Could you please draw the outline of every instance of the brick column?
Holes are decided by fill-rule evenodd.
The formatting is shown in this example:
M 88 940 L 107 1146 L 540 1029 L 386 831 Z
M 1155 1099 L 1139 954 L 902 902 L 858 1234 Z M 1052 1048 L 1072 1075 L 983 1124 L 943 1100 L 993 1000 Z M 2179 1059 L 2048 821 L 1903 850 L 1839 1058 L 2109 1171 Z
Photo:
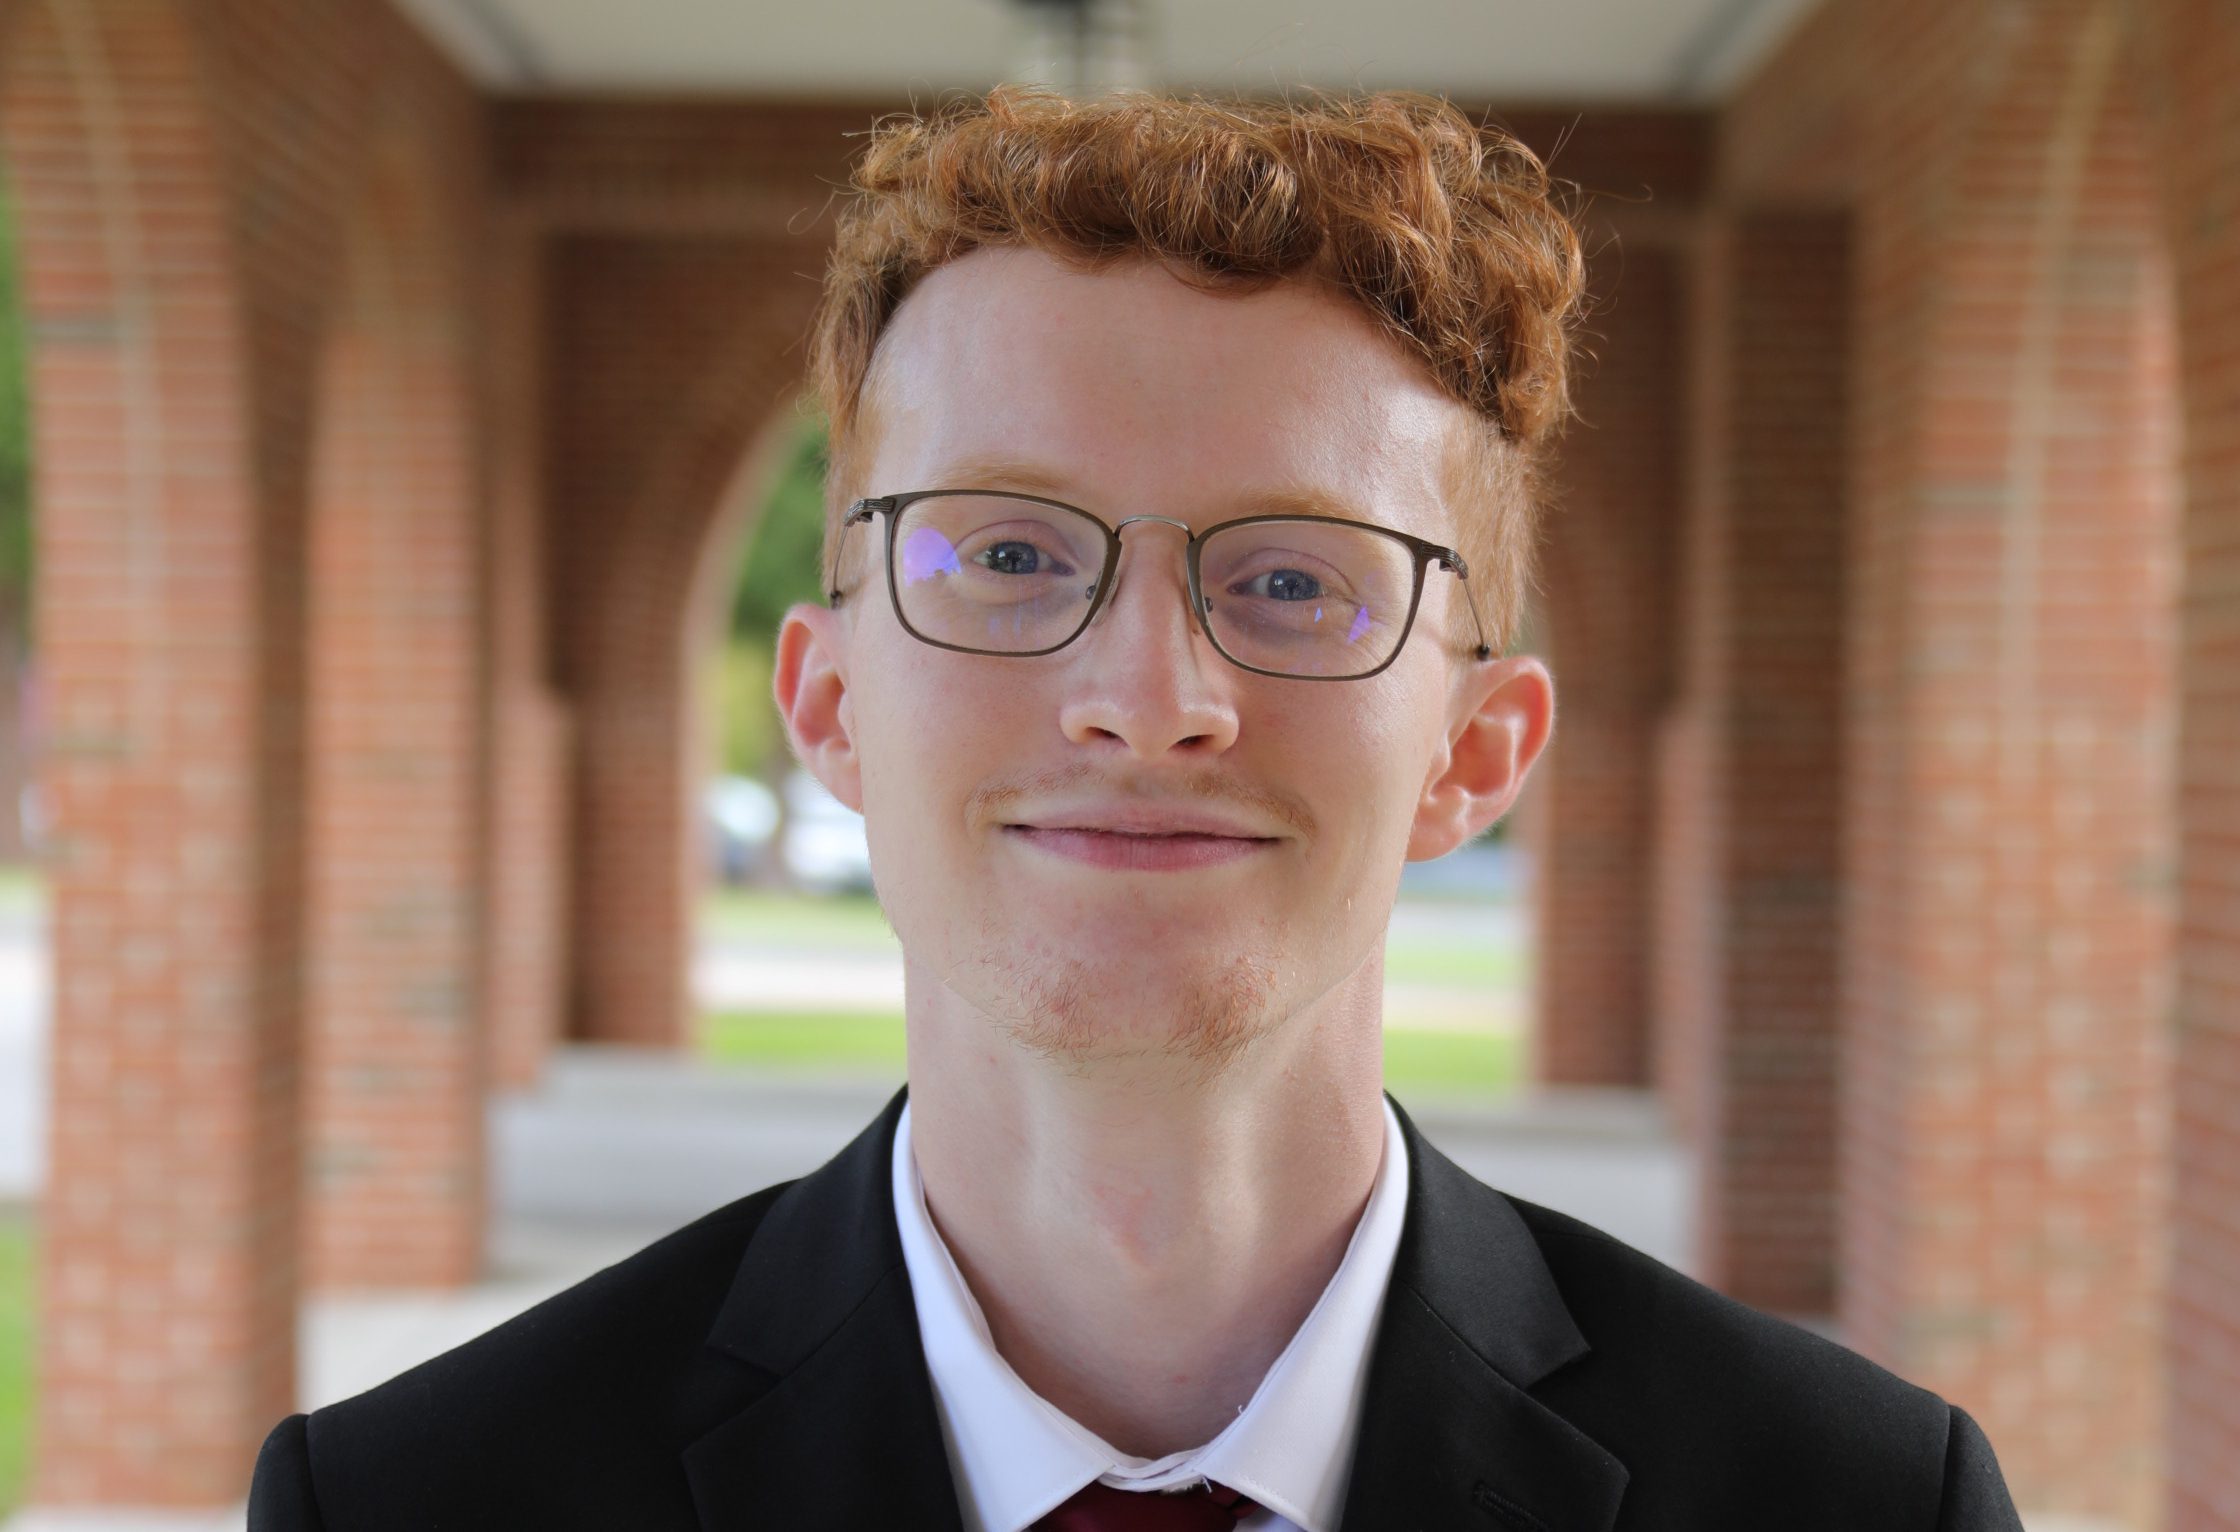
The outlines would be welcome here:
M 2169 1310 L 2170 1532 L 2232 1532 L 2240 1527 L 2240 91 L 2240 12 L 2224 0 L 2165 0 L 2153 7 L 2147 76 L 2158 82 L 2164 219 L 2173 255 L 2184 417 L 2185 567 L 2181 620 L 2178 794 L 2180 873 L 2177 960 L 2174 1256 Z
M 234 232 L 207 83 L 188 22 L 165 0 L 22 6 L 0 57 L 0 128 L 16 196 L 32 356 L 41 646 L 53 721 L 45 778 L 53 819 L 53 1101 L 50 1176 L 42 1220 L 34 1503 L 220 1505 L 241 1496 L 259 1439 L 293 1400 L 297 1237 L 302 685 L 299 491 L 269 448 L 251 370 L 251 306 L 236 279 Z
M 1562 444 L 1547 535 L 1545 608 L 1557 686 L 1557 722 L 1540 778 L 1546 821 L 1535 828 L 1537 963 L 1534 1076 L 1543 1083 L 1642 1086 L 1649 1084 L 1648 975 L 1651 900 L 1645 864 L 1653 836 L 1655 736 L 1671 680 L 1671 557 L 1677 519 L 1681 425 L 1679 341 L 1683 297 L 1679 261 L 1669 249 L 1648 243 L 1627 247 L 1623 265 L 1597 269 L 1595 338 L 1576 391 L 1580 413 Z
M 319 383 L 311 559 L 312 947 L 309 994 L 310 1280 L 318 1287 L 463 1284 L 478 1274 L 483 1239 L 485 1041 L 480 1032 L 484 774 L 483 529 L 470 298 L 482 210 L 477 102 L 433 54 L 390 59 L 391 87 L 367 136 Z
M 561 1035 L 564 1003 L 564 930 L 569 901 L 568 824 L 571 747 L 569 710 L 554 687 L 550 573 L 538 409 L 543 399 L 541 245 L 535 224 L 516 213 L 494 212 L 481 266 L 488 334 L 486 383 L 489 393 L 490 530 L 486 590 L 489 612 L 491 719 L 488 804 L 491 856 L 484 981 L 491 1078 L 500 1087 L 528 1087 L 540 1078 L 549 1050 Z
M 1825 212 L 1756 211 L 1722 216 L 1702 249 L 1697 313 L 1697 420 L 1683 637 L 1686 739 L 1673 760 L 1659 969 L 1670 1007 L 1665 1081 L 1683 1101 L 1701 1167 L 1695 1274 L 1748 1303 L 1791 1314 L 1825 1315 L 1834 1311 L 1834 1192 L 1842 653 L 1848 274 L 1847 220 Z
M 2163 1273 L 2171 884 L 2171 608 L 2176 580 L 2169 322 L 2155 227 L 2154 170 L 2123 93 L 2121 15 L 2096 0 L 2010 5 L 1924 0 L 1862 10 L 1859 240 L 1858 400 L 1845 860 L 1852 877 L 1844 968 L 1841 1324 L 1847 1341 L 1970 1409 L 1984 1425 L 2025 1508 L 2151 1526 L 2160 1464 L 2159 1302 Z
M 641 1046 L 676 1047 L 689 1036 L 688 970 L 696 894 L 707 881 L 696 794 L 704 763 L 692 750 L 687 686 L 690 615 L 714 529 L 764 422 L 794 403 L 800 341 L 817 288 L 801 271 L 801 248 L 782 236 L 729 239 L 605 235 L 558 240 L 548 268 L 549 355 L 556 388 L 550 427 L 555 538 L 561 551 L 555 628 L 577 749 L 572 826 L 572 1036 Z

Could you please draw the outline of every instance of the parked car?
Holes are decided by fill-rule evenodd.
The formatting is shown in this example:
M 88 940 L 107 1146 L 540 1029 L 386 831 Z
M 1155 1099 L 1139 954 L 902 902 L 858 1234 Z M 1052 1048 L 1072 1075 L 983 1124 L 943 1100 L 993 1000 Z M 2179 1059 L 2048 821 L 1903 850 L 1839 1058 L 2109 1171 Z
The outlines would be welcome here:
M 702 800 L 713 872 L 726 884 L 741 885 L 758 876 L 768 864 L 779 817 L 778 797 L 763 783 L 751 778 L 726 775 L 709 780 Z
M 799 886 L 823 893 L 872 892 L 870 853 L 862 816 L 834 798 L 812 774 L 797 768 L 784 782 L 786 821 L 781 834 L 780 854 L 788 872 Z

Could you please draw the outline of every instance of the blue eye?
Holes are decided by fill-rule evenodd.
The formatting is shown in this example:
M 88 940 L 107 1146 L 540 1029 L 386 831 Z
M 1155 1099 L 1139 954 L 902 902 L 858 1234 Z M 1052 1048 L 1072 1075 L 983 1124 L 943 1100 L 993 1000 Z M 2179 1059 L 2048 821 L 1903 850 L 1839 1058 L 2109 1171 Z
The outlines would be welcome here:
M 1033 574 L 1042 572 L 1043 552 L 1030 543 L 1017 540 L 1006 540 L 991 545 L 974 556 L 974 562 L 999 573 L 1014 574 Z M 1053 573 L 1071 573 L 1053 560 Z
M 1269 571 L 1230 589 L 1233 594 L 1263 594 L 1277 601 L 1290 602 L 1320 599 L 1324 593 L 1319 581 L 1302 571 L 1291 569 Z M 1265 581 L 1268 588 L 1260 592 L 1253 588 Z

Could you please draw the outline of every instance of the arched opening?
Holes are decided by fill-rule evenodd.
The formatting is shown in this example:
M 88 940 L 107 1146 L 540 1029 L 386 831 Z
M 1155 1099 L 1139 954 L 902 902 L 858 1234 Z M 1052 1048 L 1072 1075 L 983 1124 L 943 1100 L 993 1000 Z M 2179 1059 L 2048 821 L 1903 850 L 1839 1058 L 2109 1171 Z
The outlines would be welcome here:
M 32 592 L 34 587 L 29 408 L 26 349 L 15 255 L 14 215 L 4 168 L 0 166 L 0 868 L 20 868 L 32 858 L 39 812 L 32 767 L 38 726 L 32 658 Z
M 35 1221 L 34 1204 L 42 1183 L 47 1121 L 45 1078 L 48 973 L 43 886 L 35 866 L 38 802 L 33 777 L 37 723 L 31 627 L 33 564 L 30 418 L 25 331 L 17 270 L 14 216 L 5 164 L 0 162 L 0 1518 L 6 1517 L 22 1495 L 30 1450 Z
M 866 1111 L 873 1111 L 904 1078 L 900 949 L 876 902 L 862 817 L 835 800 L 792 757 L 771 694 L 774 639 L 782 613 L 796 601 L 823 602 L 817 576 L 823 519 L 826 431 L 820 416 L 804 401 L 776 413 L 768 455 L 729 527 L 712 539 L 704 577 L 712 588 L 700 630 L 702 772 L 697 798 L 706 835 L 694 965 L 695 1045 L 702 1058 L 773 1083 L 806 1077 L 857 1084 Z

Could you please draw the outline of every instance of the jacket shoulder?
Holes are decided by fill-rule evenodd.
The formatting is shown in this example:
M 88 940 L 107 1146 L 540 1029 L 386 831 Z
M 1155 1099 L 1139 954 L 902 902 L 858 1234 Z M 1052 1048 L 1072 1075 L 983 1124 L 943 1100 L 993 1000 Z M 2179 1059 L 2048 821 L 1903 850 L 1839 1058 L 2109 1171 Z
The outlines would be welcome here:
M 1945 1400 L 1831 1338 L 1736 1300 L 1580 1220 L 1512 1196 L 1591 1352 L 1558 1370 L 1532 1392 L 1615 1453 L 1632 1471 L 1628 1503 L 1686 1504 L 1710 1526 L 1723 1516 L 1763 1517 L 1776 1510 L 1820 1526 L 1938 1529 L 1957 1440 L 1972 1447 L 1982 1434 Z M 1998 1476 L 1986 1441 L 1970 1471 Z
M 551 1496 L 555 1525 L 584 1525 L 603 1483 L 626 1491 L 639 1525 L 660 1525 L 646 1497 L 665 1481 L 680 1498 L 687 1494 L 676 1456 L 736 1404 L 743 1365 L 703 1346 L 745 1251 L 770 1207 L 794 1182 L 768 1187 L 705 1215 L 486 1331 L 364 1392 L 277 1424 L 260 1456 L 251 1495 L 251 1524 L 258 1529 L 471 1524 L 477 1506 L 520 1514 L 526 1494 Z

